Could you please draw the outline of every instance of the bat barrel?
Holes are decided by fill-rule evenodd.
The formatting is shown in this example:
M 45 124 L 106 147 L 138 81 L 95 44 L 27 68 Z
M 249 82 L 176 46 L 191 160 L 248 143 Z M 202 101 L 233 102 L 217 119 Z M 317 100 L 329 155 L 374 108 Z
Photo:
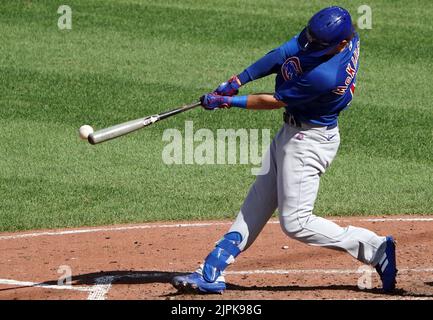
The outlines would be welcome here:
M 151 116 L 134 120 L 103 129 L 96 131 L 88 136 L 88 142 L 93 145 L 113 139 L 127 134 L 152 124 L 160 120 L 170 117 L 174 115 L 194 108 L 200 105 L 200 102 L 196 102 L 191 104 L 180 107 L 179 108 Z
M 140 129 L 145 126 L 146 118 L 142 118 L 120 124 L 110 127 L 96 131 L 88 136 L 88 142 L 93 145 L 110 140 Z

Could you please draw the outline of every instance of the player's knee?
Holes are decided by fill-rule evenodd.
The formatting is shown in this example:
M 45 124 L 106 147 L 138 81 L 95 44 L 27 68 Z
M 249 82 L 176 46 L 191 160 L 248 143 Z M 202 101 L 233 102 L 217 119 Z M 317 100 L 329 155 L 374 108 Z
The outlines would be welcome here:
M 290 216 L 281 216 L 281 214 L 279 218 L 280 220 L 280 225 L 284 233 L 288 236 L 295 239 L 299 237 L 304 229 L 304 228 L 301 222 L 296 218 L 294 218 Z

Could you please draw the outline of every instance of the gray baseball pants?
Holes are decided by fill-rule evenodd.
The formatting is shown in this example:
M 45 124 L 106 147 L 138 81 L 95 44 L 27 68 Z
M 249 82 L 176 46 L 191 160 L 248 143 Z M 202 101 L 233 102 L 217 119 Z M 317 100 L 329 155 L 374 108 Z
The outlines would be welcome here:
M 243 240 L 239 246 L 242 251 L 246 250 L 255 240 L 274 212 L 278 207 L 280 224 L 283 231 L 290 237 L 311 245 L 324 247 L 347 251 L 351 255 L 363 263 L 375 265 L 385 249 L 385 237 L 381 237 L 366 229 L 351 226 L 341 227 L 332 221 L 313 215 L 313 209 L 319 187 L 320 177 L 330 165 L 336 155 L 340 141 L 339 131 L 338 127 L 329 130 L 325 127 L 314 127 L 304 124 L 302 129 L 285 123 L 273 140 L 267 153 L 268 165 L 262 165 L 262 174 L 258 175 L 247 196 L 235 221 L 228 232 L 240 232 Z

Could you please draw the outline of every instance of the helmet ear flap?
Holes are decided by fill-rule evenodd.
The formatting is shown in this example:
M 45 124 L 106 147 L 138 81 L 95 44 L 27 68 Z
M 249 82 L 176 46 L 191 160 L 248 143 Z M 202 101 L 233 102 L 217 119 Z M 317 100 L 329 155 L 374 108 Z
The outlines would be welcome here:
M 306 51 L 308 49 L 309 41 L 308 37 L 307 36 L 307 27 L 305 27 L 301 32 L 298 37 L 298 43 L 302 51 Z

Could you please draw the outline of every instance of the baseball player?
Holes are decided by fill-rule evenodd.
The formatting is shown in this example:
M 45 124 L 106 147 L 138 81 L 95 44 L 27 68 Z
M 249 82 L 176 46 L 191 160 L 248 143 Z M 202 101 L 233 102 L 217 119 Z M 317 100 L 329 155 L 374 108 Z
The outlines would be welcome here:
M 359 63 L 360 39 L 352 24 L 351 16 L 347 10 L 334 6 L 323 9 L 314 15 L 303 30 L 289 41 L 270 52 L 236 76 L 221 84 L 214 92 L 201 97 L 202 106 L 209 110 L 231 107 L 247 109 L 274 109 L 285 108 L 284 124 L 274 138 L 268 151 L 270 165 L 256 178 L 231 228 L 217 243 L 197 271 L 187 275 L 174 277 L 172 283 L 179 291 L 210 293 L 222 293 L 225 289 L 224 269 L 252 244 L 274 212 L 278 207 L 280 224 L 284 232 L 290 237 L 311 245 L 343 250 L 360 261 L 375 267 L 381 278 L 384 292 L 392 292 L 395 288 L 397 271 L 394 240 L 392 236 L 380 236 L 366 229 L 350 226 L 344 228 L 326 219 L 316 216 L 312 213 L 318 190 L 320 177 L 330 165 L 336 155 L 340 141 L 338 122 L 339 113 L 349 106 L 354 94 Z M 240 86 L 271 74 L 276 74 L 274 94 L 237 96 Z

